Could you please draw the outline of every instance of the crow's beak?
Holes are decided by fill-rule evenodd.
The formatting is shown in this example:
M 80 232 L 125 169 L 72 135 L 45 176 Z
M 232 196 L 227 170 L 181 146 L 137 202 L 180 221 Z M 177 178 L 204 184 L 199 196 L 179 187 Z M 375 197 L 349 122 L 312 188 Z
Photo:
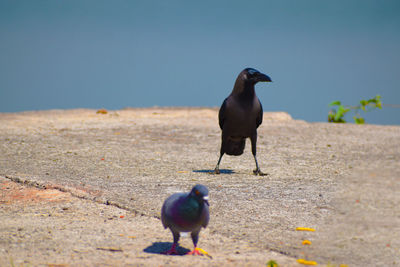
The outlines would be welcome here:
M 258 73 L 256 77 L 257 82 L 272 82 L 271 78 L 268 76 L 262 73 Z
M 203 199 L 205 203 L 209 206 L 209 202 L 208 201 L 209 197 L 208 196 L 204 196 Z

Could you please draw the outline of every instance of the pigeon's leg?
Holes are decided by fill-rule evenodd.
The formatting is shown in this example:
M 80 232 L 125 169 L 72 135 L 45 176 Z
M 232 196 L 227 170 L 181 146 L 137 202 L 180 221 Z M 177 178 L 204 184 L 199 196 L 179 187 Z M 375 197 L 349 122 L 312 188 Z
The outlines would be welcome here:
M 178 232 L 172 231 L 171 229 L 171 231 L 173 235 L 173 239 L 174 239 L 172 247 L 167 251 L 163 252 L 163 254 L 170 255 L 177 255 L 178 253 L 176 249 L 180 237 L 180 233 Z
M 213 173 L 216 174 L 220 174 L 219 166 L 223 155 L 224 153 L 225 152 L 221 152 L 220 155 L 218 162 Z
M 267 173 L 263 173 L 260 169 L 258 163 L 256 155 L 256 149 L 257 137 L 257 133 L 255 132 L 251 137 L 252 153 L 255 161 L 256 167 L 256 169 L 252 171 L 255 175 L 259 175 L 261 176 L 268 175 Z
M 202 249 L 198 248 L 197 249 L 197 244 L 199 236 L 200 228 L 199 230 L 192 232 L 191 235 L 194 246 L 194 247 L 193 251 L 188 252 L 187 255 L 201 255 L 203 254 L 199 251 Z

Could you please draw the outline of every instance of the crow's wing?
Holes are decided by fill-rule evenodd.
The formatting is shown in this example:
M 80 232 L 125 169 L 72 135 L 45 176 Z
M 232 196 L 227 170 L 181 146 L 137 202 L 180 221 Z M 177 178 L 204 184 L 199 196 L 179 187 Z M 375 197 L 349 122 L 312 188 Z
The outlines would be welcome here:
M 256 124 L 257 129 L 261 124 L 263 120 L 263 110 L 261 102 L 260 102 L 258 98 L 258 101 L 260 105 L 260 110 L 258 114 L 257 113 Z
M 218 116 L 219 120 L 219 125 L 222 131 L 224 123 L 225 119 L 225 115 L 226 103 L 228 98 L 226 98 L 220 108 Z

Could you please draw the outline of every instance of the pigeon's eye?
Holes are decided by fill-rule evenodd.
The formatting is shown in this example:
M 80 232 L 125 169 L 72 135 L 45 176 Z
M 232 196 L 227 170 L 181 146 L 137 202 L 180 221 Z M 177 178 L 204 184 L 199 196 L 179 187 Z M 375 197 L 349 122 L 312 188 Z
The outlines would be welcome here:
M 200 195 L 200 193 L 197 189 L 195 192 L 196 195 Z

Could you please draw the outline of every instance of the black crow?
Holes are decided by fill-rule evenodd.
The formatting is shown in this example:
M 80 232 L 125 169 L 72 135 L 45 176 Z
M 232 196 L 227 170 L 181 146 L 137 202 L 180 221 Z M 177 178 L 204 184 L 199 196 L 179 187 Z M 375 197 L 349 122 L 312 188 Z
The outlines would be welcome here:
M 244 150 L 246 138 L 250 138 L 252 147 L 252 153 L 254 157 L 256 165 L 256 169 L 252 172 L 256 175 L 264 175 L 261 171 L 258 164 L 256 156 L 257 129 L 262 122 L 263 116 L 263 111 L 261 103 L 256 95 L 254 87 L 257 82 L 271 82 L 270 77 L 252 68 L 245 68 L 238 76 L 231 94 L 225 99 L 219 111 L 219 125 L 222 131 L 222 141 L 220 151 L 220 156 L 217 164 L 214 173 L 218 174 L 220 173 L 219 166 L 223 155 L 225 154 L 237 156 L 242 154 Z

